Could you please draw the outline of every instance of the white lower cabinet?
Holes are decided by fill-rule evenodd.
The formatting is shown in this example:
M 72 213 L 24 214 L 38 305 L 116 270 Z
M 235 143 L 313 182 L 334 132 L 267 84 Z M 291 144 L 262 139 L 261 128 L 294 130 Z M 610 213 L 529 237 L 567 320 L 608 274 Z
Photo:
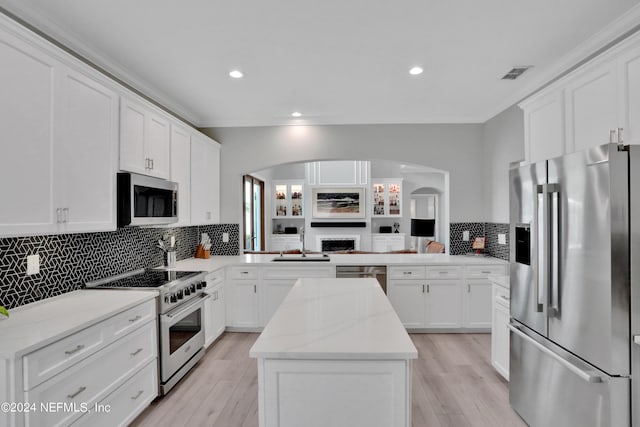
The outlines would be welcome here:
M 508 327 L 510 320 L 510 310 L 509 289 L 499 285 L 494 282 L 492 286 L 493 302 L 492 329 L 491 346 L 491 357 L 492 365 L 508 382 L 509 378 L 510 339 L 510 333 Z
M 4 379 L 0 394 L 2 401 L 13 401 L 28 402 L 33 405 L 33 410 L 25 411 L 0 418 L 0 425 L 22 427 L 47 427 L 75 425 L 106 426 L 125 426 L 141 413 L 158 394 L 158 348 L 156 302 L 148 299 L 138 305 L 87 326 L 79 331 L 71 333 L 21 356 L 0 361 L 0 378 Z M 44 301 L 42 310 L 48 310 Z
M 208 298 L 205 302 L 205 346 L 207 347 L 213 343 L 224 331 L 226 327 L 226 308 L 224 282 L 224 270 L 221 269 L 206 276 L 207 287 L 205 293 L 208 294 Z
M 152 402 L 157 395 L 158 373 L 157 363 L 154 359 L 108 396 L 90 407 L 91 411 L 73 423 L 73 426 L 109 427 L 120 426 L 126 426 Z
M 227 324 L 232 327 L 243 328 L 255 328 L 259 326 L 258 296 L 259 274 L 259 267 L 230 267 L 227 283 L 228 287 Z
M 467 328 L 491 328 L 491 297 L 492 299 L 491 282 L 487 279 L 475 279 L 471 280 L 467 279 L 464 283 L 463 298 L 464 311 L 463 326 Z
M 432 266 L 406 265 L 404 266 L 390 266 L 388 270 L 389 280 L 388 295 L 391 303 L 404 326 L 410 329 L 456 329 L 489 331 L 491 327 L 491 284 L 487 277 L 491 274 L 506 274 L 506 268 L 502 265 L 491 265 L 465 266 L 460 265 Z

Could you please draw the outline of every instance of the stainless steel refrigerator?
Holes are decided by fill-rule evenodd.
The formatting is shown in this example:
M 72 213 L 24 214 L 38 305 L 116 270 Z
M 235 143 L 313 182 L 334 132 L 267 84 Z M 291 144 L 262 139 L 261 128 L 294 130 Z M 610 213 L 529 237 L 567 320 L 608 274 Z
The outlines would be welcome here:
M 640 372 L 639 345 L 634 344 L 634 336 L 640 335 L 638 312 L 639 304 L 640 192 L 640 146 L 626 146 L 607 144 L 587 150 L 510 170 L 510 281 L 511 287 L 510 404 L 530 426 L 640 426 L 640 396 L 634 375 Z

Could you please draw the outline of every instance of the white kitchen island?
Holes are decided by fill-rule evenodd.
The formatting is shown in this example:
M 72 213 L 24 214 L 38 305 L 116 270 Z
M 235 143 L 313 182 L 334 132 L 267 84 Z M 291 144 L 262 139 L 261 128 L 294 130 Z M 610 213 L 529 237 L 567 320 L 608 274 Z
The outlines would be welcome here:
M 411 426 L 411 360 L 417 358 L 417 350 L 384 293 L 375 279 L 326 279 L 304 278 L 299 279 L 271 319 L 250 351 L 250 356 L 258 359 L 259 403 L 260 427 L 320 427 L 331 426 L 368 427 Z

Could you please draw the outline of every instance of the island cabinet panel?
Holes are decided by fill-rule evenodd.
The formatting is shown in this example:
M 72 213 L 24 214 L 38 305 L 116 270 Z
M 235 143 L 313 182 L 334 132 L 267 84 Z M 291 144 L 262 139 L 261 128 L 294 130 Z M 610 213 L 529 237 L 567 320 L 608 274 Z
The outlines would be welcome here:
M 411 426 L 410 415 L 407 407 L 411 404 L 409 380 L 410 370 L 410 361 L 402 360 L 389 361 L 335 360 L 287 360 L 259 359 L 259 376 L 263 378 L 264 390 L 262 398 L 262 427 L 320 427 L 333 426 L 368 427 Z
M 208 347 L 223 333 L 226 327 L 226 309 L 225 294 L 224 269 L 212 272 L 206 276 L 206 281 L 207 285 L 205 293 L 209 296 L 204 305 L 205 323 L 205 346 Z

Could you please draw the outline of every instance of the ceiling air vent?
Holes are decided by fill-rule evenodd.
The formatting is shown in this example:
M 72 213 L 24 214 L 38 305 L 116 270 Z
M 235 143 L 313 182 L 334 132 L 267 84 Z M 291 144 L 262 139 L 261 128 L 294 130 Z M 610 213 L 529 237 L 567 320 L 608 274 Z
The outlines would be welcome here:
M 520 67 L 515 67 L 513 68 L 502 77 L 503 80 L 514 80 L 516 79 L 529 69 L 533 67 L 531 66 L 518 66 Z

